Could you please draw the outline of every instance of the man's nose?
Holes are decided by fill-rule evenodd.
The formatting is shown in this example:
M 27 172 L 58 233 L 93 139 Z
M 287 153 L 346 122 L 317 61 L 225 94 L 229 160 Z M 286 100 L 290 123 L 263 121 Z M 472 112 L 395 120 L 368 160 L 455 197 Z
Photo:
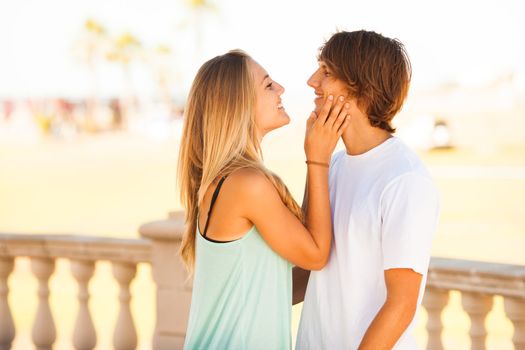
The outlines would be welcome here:
M 307 81 L 307 85 L 315 89 L 318 87 L 319 87 L 319 81 L 316 75 L 316 73 L 315 73 L 310 76 L 310 77 Z

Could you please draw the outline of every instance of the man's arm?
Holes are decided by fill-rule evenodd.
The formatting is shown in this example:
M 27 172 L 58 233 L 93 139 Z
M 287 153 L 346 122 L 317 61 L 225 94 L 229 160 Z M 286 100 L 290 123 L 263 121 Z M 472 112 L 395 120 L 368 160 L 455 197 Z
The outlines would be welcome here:
M 415 314 L 417 307 L 418 298 L 422 275 L 411 269 L 404 268 L 388 269 L 384 272 L 387 291 L 387 297 L 384 304 L 368 328 L 359 346 L 359 350 L 364 350 L 371 349 L 375 350 L 390 349 L 394 346 L 411 322 Z
M 399 177 L 390 184 L 382 194 L 381 209 L 382 215 L 381 242 L 383 257 L 383 266 L 386 291 L 386 299 L 383 305 L 369 326 L 361 342 L 359 349 L 363 350 L 370 349 L 391 349 L 406 330 L 413 318 L 417 308 L 420 288 L 423 274 L 427 272 L 433 233 L 435 232 L 439 210 L 439 199 L 438 194 L 430 179 L 418 173 L 412 172 Z
M 297 266 L 293 268 L 293 287 L 292 304 L 294 305 L 304 301 L 304 297 L 306 292 L 306 288 L 308 283 L 310 272 L 309 270 L 304 270 Z

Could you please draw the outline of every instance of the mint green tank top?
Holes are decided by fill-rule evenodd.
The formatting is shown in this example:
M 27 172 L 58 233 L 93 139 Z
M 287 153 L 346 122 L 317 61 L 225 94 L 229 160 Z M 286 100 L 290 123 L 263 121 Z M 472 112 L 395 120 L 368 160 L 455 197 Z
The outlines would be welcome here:
M 192 301 L 184 349 L 195 349 L 291 349 L 292 265 L 273 251 L 267 244 L 254 226 L 240 239 L 226 243 L 216 243 L 203 238 L 197 228 L 196 235 L 196 253 Z

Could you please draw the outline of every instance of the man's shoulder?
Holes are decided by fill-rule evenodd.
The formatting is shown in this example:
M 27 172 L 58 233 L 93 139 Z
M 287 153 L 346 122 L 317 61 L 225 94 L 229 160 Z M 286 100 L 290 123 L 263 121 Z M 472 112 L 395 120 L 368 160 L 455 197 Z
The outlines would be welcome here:
M 388 158 L 384 163 L 384 174 L 391 178 L 388 180 L 393 180 L 399 177 L 410 176 L 422 177 L 431 179 L 430 173 L 423 162 L 414 150 L 410 148 L 402 141 L 396 138 L 396 147 L 392 148 L 390 153 L 386 155 Z
M 344 149 L 343 150 L 333 153 L 330 163 L 330 169 L 339 165 L 341 160 L 344 156 L 345 152 L 346 153 Z

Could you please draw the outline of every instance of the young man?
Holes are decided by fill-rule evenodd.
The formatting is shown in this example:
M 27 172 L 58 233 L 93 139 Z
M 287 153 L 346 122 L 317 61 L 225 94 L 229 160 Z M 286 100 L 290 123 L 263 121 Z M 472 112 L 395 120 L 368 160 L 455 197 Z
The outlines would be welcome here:
M 304 302 L 296 349 L 404 349 L 416 349 L 417 345 L 411 333 L 416 312 L 421 302 L 425 286 L 432 239 L 437 223 L 439 207 L 438 194 L 429 174 L 416 155 L 394 136 L 391 121 L 401 108 L 408 91 L 411 75 L 410 63 L 402 43 L 373 32 L 358 31 L 335 33 L 322 47 L 319 58 L 319 67 L 307 82 L 316 93 L 316 109 L 320 108 L 328 96 L 345 96 L 350 102 L 350 124 L 341 137 L 346 149 L 334 155 L 330 164 L 329 183 L 334 236 L 329 261 L 325 268 L 310 274 L 305 296 L 304 291 L 309 272 L 294 269 L 294 303 L 300 302 L 304 295 Z

